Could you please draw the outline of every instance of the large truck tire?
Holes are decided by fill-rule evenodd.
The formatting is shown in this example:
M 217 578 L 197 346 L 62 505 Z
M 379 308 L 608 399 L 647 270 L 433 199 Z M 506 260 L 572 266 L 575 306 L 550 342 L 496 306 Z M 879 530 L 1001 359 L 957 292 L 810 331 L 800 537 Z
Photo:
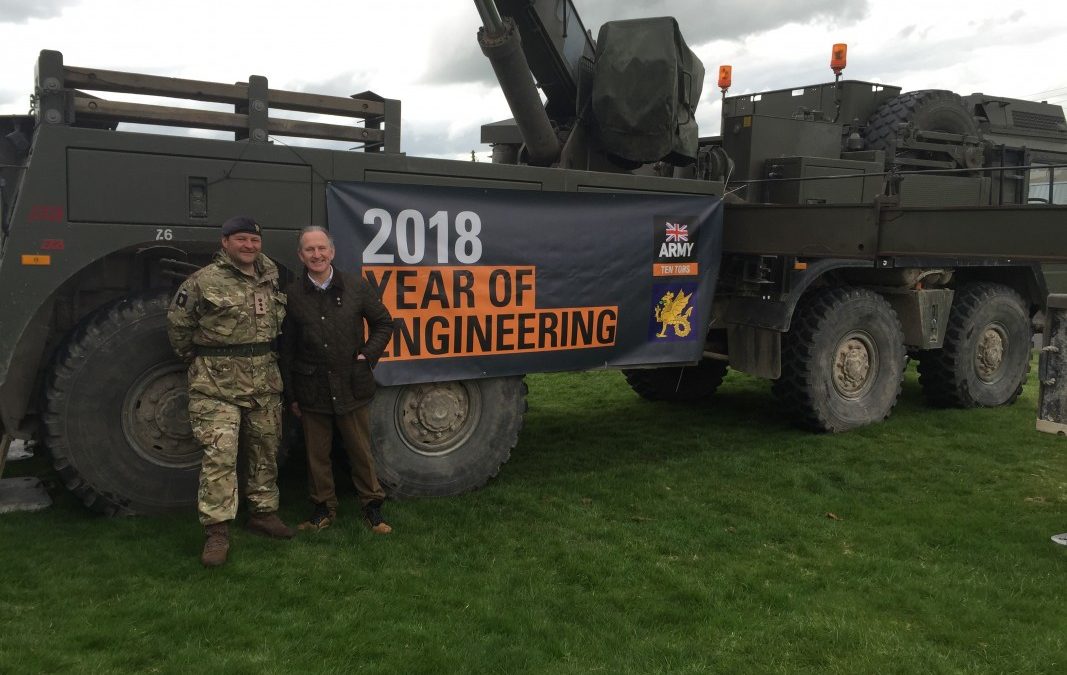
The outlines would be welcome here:
M 791 328 L 783 337 L 781 377 L 773 383 L 772 391 L 800 426 L 817 431 L 841 432 L 883 420 L 888 417 L 900 393 L 905 359 L 902 330 L 895 312 L 886 300 L 871 290 L 851 287 L 821 289 L 807 296 L 796 308 Z
M 900 124 L 910 123 L 920 130 L 966 135 L 980 137 L 980 132 L 976 121 L 960 96 L 950 91 L 942 90 L 921 90 L 900 95 L 884 103 L 874 112 L 869 120 L 864 133 L 867 147 L 871 149 L 890 150 L 897 135 L 897 129 Z M 983 158 L 979 149 L 975 147 L 964 152 L 958 168 L 973 169 L 982 166 Z M 887 165 L 893 164 L 893 156 L 886 156 Z
M 186 509 L 195 504 L 201 452 L 192 436 L 188 418 L 187 365 L 174 355 L 166 334 L 166 312 L 170 296 L 128 297 L 99 309 L 84 320 L 60 349 L 47 386 L 46 441 L 55 467 L 66 486 L 90 508 L 110 515 L 144 514 Z
M 707 359 L 694 366 L 672 367 L 645 369 L 627 369 L 623 372 L 630 387 L 643 398 L 654 401 L 676 401 L 681 402 L 702 400 L 711 396 L 721 384 L 727 371 L 727 362 L 718 360 Z
M 526 400 L 527 388 L 523 376 L 437 382 L 379 388 L 371 405 L 371 427 L 378 477 L 391 497 L 452 496 L 482 487 L 499 472 L 517 442 L 527 407 Z
M 949 317 L 942 349 L 918 352 L 919 380 L 925 397 L 930 404 L 945 407 L 994 407 L 1013 403 L 1020 395 L 1028 374 L 1033 334 L 1027 304 L 1016 291 L 1005 285 L 989 282 L 980 282 L 967 285 L 957 291 Z

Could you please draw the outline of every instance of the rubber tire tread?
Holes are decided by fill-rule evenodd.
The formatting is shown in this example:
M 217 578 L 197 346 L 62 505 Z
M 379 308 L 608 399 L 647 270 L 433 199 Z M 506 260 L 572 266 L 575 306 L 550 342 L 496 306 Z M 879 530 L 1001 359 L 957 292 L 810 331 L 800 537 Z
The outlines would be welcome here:
M 900 394 L 905 360 L 902 328 L 894 310 L 882 296 L 870 290 L 856 287 L 836 287 L 817 290 L 804 297 L 795 309 L 791 329 L 783 336 L 782 353 L 782 376 L 772 383 L 772 391 L 799 427 L 818 432 L 839 432 L 881 421 L 889 416 Z M 834 390 L 827 377 L 831 369 L 821 348 L 836 349 L 836 344 L 825 344 L 825 337 L 833 333 L 843 333 L 841 319 L 854 317 L 856 312 L 844 312 L 845 317 L 837 316 L 849 304 L 870 304 L 870 309 L 888 321 L 890 335 L 883 336 L 885 344 L 878 344 L 884 379 L 890 388 L 879 392 L 883 398 L 875 413 L 863 419 L 846 420 L 832 414 L 830 401 L 823 392 Z
M 704 400 L 712 396 L 722 383 L 728 369 L 728 364 L 724 361 L 707 359 L 694 366 L 670 367 L 647 369 L 626 369 L 622 371 L 630 387 L 641 397 L 651 401 L 691 402 Z
M 394 409 L 403 386 L 379 387 L 371 406 L 371 434 L 374 441 L 372 450 L 374 455 L 379 479 L 390 498 L 440 497 L 457 495 L 481 488 L 497 475 L 516 447 L 528 407 L 528 388 L 523 375 L 466 381 L 479 387 L 482 400 L 482 417 L 473 433 L 460 447 L 441 457 L 422 456 L 412 451 L 403 440 L 394 425 Z
M 871 116 L 864 131 L 864 136 L 867 148 L 877 150 L 888 150 L 897 135 L 897 124 L 911 122 L 921 115 L 926 108 L 944 103 L 958 107 L 963 119 L 970 120 L 960 126 L 954 125 L 935 125 L 941 127 L 950 126 L 955 128 L 938 128 L 929 130 L 972 135 L 979 135 L 979 129 L 967 110 L 963 100 L 958 94 L 947 90 L 920 90 L 902 94 L 883 103 Z M 887 155 L 886 160 L 887 166 L 893 164 L 893 157 Z
M 918 355 L 919 382 L 928 403 L 935 406 L 964 408 L 1001 406 L 1013 404 L 1021 394 L 1030 369 L 1029 353 L 1032 342 L 1032 333 L 1026 303 L 1015 290 L 1002 284 L 991 282 L 979 282 L 970 284 L 957 291 L 949 315 L 945 338 L 941 349 L 921 351 Z M 1026 321 L 1025 364 L 1015 378 L 1015 386 L 1008 385 L 1000 403 L 983 403 L 975 396 L 972 387 L 975 383 L 965 366 L 973 363 L 973 353 L 963 353 L 969 351 L 968 338 L 975 327 L 970 323 L 976 313 L 991 305 L 997 298 L 1004 298 L 1016 304 Z
M 122 298 L 105 305 L 87 316 L 68 336 L 57 352 L 45 391 L 45 411 L 46 445 L 51 455 L 53 465 L 67 489 L 92 510 L 108 515 L 133 515 L 142 512 L 122 495 L 103 491 L 89 482 L 78 468 L 78 459 L 72 452 L 64 415 L 70 414 L 71 406 L 77 406 L 81 402 L 67 400 L 69 393 L 77 388 L 85 367 L 93 365 L 94 352 L 114 339 L 127 333 L 129 327 L 155 313 L 165 313 L 170 301 L 170 295 L 147 294 Z M 119 431 L 118 439 L 108 439 L 100 442 L 126 442 Z M 195 504 L 195 488 L 190 494 L 190 504 Z M 116 471 L 120 471 L 122 466 L 115 466 Z

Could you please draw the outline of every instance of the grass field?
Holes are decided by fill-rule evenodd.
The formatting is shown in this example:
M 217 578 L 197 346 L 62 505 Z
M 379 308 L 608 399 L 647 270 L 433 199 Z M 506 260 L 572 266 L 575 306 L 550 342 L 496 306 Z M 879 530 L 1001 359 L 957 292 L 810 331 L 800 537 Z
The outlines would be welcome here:
M 664 672 L 997 673 L 1067 673 L 1067 550 L 1050 543 L 1049 535 L 1067 529 L 1067 441 L 1034 432 L 1036 385 L 1032 381 L 1019 404 L 1005 409 L 960 411 L 925 408 L 912 370 L 893 418 L 881 425 L 841 435 L 815 435 L 795 430 L 779 417 L 767 383 L 732 373 L 712 403 L 696 408 L 638 400 L 616 372 L 531 376 L 527 424 L 511 460 L 488 488 L 462 497 L 386 504 L 395 535 L 378 537 L 360 527 L 352 491 L 342 495 L 342 521 L 334 528 L 284 544 L 237 533 L 228 566 L 208 571 L 197 562 L 202 536 L 193 516 L 153 519 L 104 519 L 88 513 L 59 490 L 57 505 L 43 513 L 0 515 L 0 672 L 135 672 L 644 673 Z M 306 515 L 302 467 L 290 466 L 283 479 L 283 512 L 293 522 Z M 50 474 L 38 460 L 9 465 L 9 475 Z

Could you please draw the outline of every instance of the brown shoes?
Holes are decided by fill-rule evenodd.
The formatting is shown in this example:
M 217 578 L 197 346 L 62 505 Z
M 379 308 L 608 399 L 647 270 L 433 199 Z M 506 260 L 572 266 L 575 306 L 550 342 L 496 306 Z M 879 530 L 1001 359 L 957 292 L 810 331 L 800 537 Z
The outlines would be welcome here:
M 363 510 L 364 523 L 374 532 L 378 534 L 388 534 L 392 532 L 391 526 L 384 521 L 381 512 L 382 501 L 376 500 L 367 504 Z
M 229 532 L 227 523 L 223 522 L 205 526 L 206 539 L 201 557 L 202 564 L 206 567 L 214 567 L 221 566 L 226 562 L 229 548 Z
M 336 512 L 332 510 L 324 504 L 316 504 L 313 512 L 309 519 L 299 524 L 298 529 L 302 531 L 310 530 L 315 531 L 326 529 L 336 520 Z
M 251 533 L 267 537 L 279 539 L 291 539 L 295 536 L 296 531 L 286 525 L 278 516 L 276 512 L 268 513 L 251 513 L 245 527 Z
M 299 524 L 298 528 L 302 531 L 319 531 L 330 527 L 337 519 L 336 513 L 324 504 L 316 504 L 313 512 L 309 519 Z M 381 512 L 382 501 L 375 500 L 367 504 L 362 510 L 364 522 L 371 531 L 377 534 L 388 534 L 392 532 L 392 527 L 384 521 Z

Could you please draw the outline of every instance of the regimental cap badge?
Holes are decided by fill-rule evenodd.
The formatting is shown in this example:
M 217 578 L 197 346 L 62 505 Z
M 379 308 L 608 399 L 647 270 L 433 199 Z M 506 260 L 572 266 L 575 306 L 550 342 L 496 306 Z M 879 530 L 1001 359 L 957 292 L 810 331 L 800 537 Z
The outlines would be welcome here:
M 260 235 L 261 231 L 260 225 L 252 218 L 248 216 L 234 216 L 225 221 L 222 226 L 222 236 L 229 236 L 240 233 L 246 233 Z

